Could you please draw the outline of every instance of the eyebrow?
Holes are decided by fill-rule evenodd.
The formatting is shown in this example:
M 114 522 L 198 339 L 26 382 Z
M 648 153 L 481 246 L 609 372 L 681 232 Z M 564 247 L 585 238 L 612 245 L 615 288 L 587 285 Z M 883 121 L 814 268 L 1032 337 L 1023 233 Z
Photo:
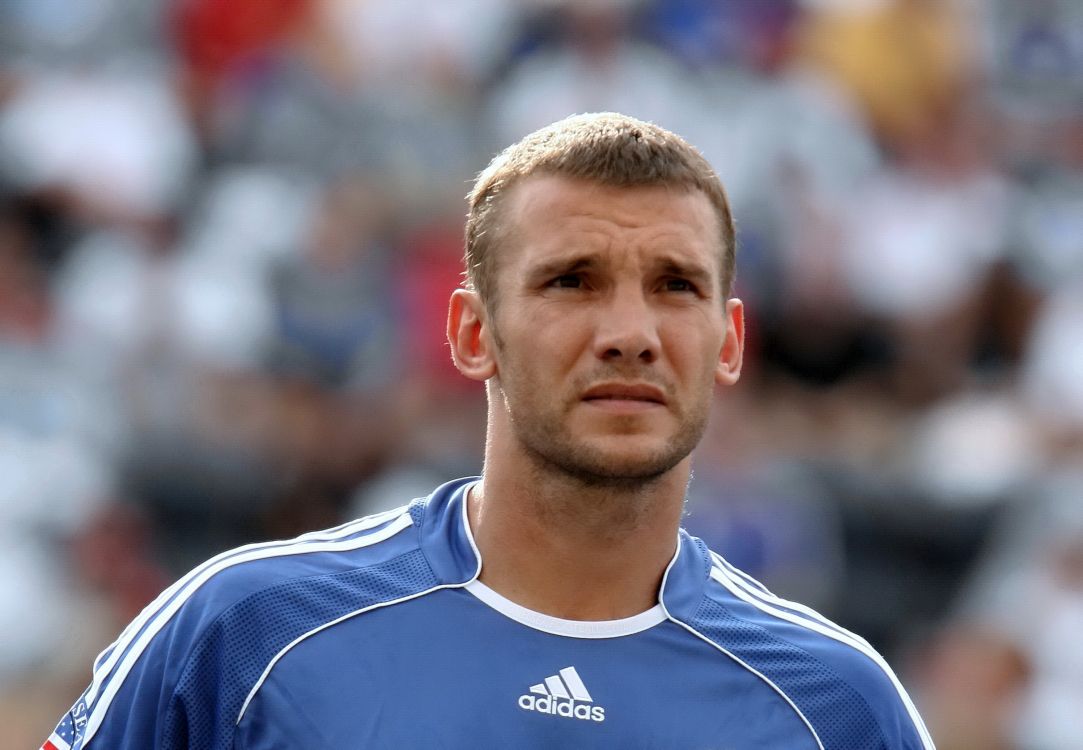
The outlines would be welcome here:
M 591 253 L 574 254 L 540 263 L 528 270 L 528 277 L 532 279 L 542 279 L 597 268 L 601 263 L 598 255 Z M 664 275 L 685 278 L 695 283 L 706 291 L 713 289 L 714 281 L 708 268 L 698 263 L 691 263 L 680 260 L 669 254 L 658 259 L 654 265 L 656 271 Z
M 662 274 L 681 277 L 694 282 L 705 291 L 713 290 L 714 283 L 709 269 L 698 263 L 690 263 L 675 259 L 671 255 L 660 259 L 657 265 Z
M 578 271 L 589 270 L 599 265 L 598 257 L 593 254 L 575 254 L 541 263 L 528 269 L 529 278 L 553 277 L 564 274 L 573 273 Z

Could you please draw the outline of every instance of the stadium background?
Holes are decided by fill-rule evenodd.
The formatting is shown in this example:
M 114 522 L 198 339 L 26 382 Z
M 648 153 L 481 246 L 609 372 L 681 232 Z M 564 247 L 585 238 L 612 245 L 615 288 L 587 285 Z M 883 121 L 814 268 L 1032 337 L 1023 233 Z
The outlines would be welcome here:
M 6 0 L 0 7 L 0 728 L 0 749 L 34 747 L 88 681 L 91 658 L 164 586 L 209 554 L 252 540 L 287 536 L 400 503 L 441 481 L 478 471 L 485 411 L 481 389 L 455 375 L 441 336 L 447 294 L 459 280 L 463 199 L 472 175 L 500 146 L 571 111 L 617 110 L 655 121 L 686 136 L 706 153 L 728 186 L 740 228 L 739 293 L 751 310 L 748 371 L 739 387 L 724 394 L 697 461 L 686 525 L 782 595 L 804 600 L 871 639 L 897 666 L 943 750 L 1083 748 L 1083 85 L 1083 5 L 1075 0 L 523 0 Z

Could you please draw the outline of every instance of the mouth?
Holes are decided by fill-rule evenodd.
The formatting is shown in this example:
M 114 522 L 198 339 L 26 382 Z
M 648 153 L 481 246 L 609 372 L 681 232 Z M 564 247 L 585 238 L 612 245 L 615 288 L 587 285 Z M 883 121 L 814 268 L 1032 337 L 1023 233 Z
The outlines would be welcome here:
M 623 410 L 632 409 L 636 410 L 666 405 L 666 399 L 663 391 L 655 386 L 647 384 L 607 383 L 594 386 L 586 391 L 582 397 L 583 401 L 594 406 Z

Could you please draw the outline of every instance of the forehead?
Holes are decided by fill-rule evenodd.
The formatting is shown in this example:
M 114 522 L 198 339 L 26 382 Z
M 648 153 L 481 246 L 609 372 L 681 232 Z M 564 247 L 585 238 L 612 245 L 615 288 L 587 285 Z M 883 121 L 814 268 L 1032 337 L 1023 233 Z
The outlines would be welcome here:
M 533 176 L 513 187 L 506 199 L 504 256 L 499 263 L 503 266 L 517 266 L 537 255 L 607 251 L 619 257 L 630 254 L 673 253 L 720 267 L 722 246 L 719 220 L 708 197 L 697 189 L 662 185 L 619 187 L 559 176 Z

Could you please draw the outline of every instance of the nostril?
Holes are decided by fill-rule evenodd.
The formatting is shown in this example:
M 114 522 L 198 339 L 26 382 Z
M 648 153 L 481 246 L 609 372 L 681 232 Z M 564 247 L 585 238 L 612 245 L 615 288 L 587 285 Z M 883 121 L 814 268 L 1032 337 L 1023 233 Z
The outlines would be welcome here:
M 648 348 L 641 351 L 638 355 L 638 359 L 649 364 L 656 360 L 656 354 L 653 349 Z M 614 347 L 606 349 L 603 355 L 603 359 L 619 359 L 625 356 L 623 352 L 620 348 Z

